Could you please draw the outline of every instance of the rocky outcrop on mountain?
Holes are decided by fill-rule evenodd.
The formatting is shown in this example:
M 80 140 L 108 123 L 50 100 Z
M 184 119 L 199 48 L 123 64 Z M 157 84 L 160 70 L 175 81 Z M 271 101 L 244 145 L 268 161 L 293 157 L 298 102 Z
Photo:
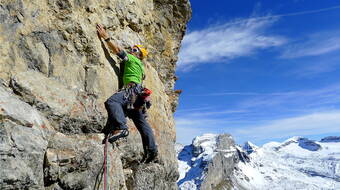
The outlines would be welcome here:
M 109 149 L 108 161 L 109 185 L 111 189 L 177 189 L 176 181 L 178 176 L 176 156 L 174 146 L 176 136 L 173 115 L 177 105 L 178 94 L 174 90 L 175 77 L 174 72 L 181 41 L 186 29 L 186 24 L 191 16 L 190 3 L 186 0 L 167 0 L 163 1 L 153 0 L 82 1 L 74 0 L 36 0 L 32 1 L 14 0 L 1 0 L 0 7 L 0 158 L 0 189 L 102 189 L 103 179 L 102 172 L 103 158 L 102 131 L 107 117 L 104 105 L 105 100 L 121 87 L 121 67 L 120 60 L 109 52 L 104 42 L 97 37 L 95 25 L 99 23 L 104 25 L 112 38 L 122 47 L 126 48 L 134 44 L 143 44 L 149 51 L 149 57 L 145 60 L 146 76 L 145 85 L 153 91 L 152 97 L 153 105 L 148 113 L 148 119 L 155 133 L 160 155 L 159 163 L 139 164 L 143 150 L 140 137 L 132 122 L 128 123 L 131 133 L 127 140 L 118 142 Z
M 245 143 L 244 142 L 243 148 L 247 153 L 248 154 L 249 154 L 257 150 L 259 148 L 257 146 L 252 143 L 248 141 Z
M 322 142 L 340 142 L 340 136 L 329 136 L 327 137 L 323 138 L 319 141 Z
M 182 190 L 194 190 L 198 189 L 211 190 L 216 190 L 229 189 L 233 187 L 238 187 L 232 175 L 238 162 L 247 160 L 247 156 L 235 143 L 231 136 L 227 134 L 218 135 L 210 134 L 205 134 L 194 139 L 192 144 L 187 146 L 181 147 L 177 146 L 180 176 L 178 182 L 179 188 Z

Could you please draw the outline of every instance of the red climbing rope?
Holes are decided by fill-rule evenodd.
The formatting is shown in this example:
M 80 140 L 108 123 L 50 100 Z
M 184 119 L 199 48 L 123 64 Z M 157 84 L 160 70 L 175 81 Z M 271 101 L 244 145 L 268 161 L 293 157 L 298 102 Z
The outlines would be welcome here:
M 107 137 L 105 141 L 104 152 L 104 190 L 107 190 L 107 155 L 108 139 Z

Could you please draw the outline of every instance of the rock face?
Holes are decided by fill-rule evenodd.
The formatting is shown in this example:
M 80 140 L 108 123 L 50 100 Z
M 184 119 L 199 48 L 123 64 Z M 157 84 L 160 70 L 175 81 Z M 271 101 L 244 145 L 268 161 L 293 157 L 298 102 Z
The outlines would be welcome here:
M 255 150 L 259 148 L 258 147 L 250 142 L 248 141 L 244 143 L 243 148 L 247 153 L 248 154 L 253 153 L 251 152 L 257 151 Z
M 340 142 L 340 136 L 330 136 L 326 137 L 320 140 L 320 142 Z
M 186 0 L 117 0 L 113 1 L 85 0 L 36 0 L 32 1 L 16 0 L 0 0 L 0 148 L 0 165 L 2 171 L 0 175 L 0 189 L 102 189 L 103 179 L 102 175 L 103 155 L 102 135 L 99 133 L 105 125 L 107 116 L 104 104 L 105 100 L 121 87 L 121 61 L 114 55 L 110 54 L 104 42 L 97 37 L 95 25 L 99 23 L 104 25 L 112 38 L 122 47 L 126 48 L 134 44 L 142 44 L 149 50 L 149 57 L 144 61 L 146 72 L 145 85 L 153 91 L 152 97 L 153 105 L 148 113 L 148 119 L 155 133 L 160 155 L 160 163 L 138 164 L 143 152 L 140 136 L 130 120 L 129 123 L 131 134 L 126 141 L 117 142 L 115 148 L 110 147 L 108 157 L 110 189 L 177 189 L 176 181 L 178 177 L 176 156 L 174 146 L 176 136 L 173 115 L 177 105 L 178 94 L 174 90 L 175 77 L 174 73 L 177 56 L 187 23 L 191 16 L 190 3 Z

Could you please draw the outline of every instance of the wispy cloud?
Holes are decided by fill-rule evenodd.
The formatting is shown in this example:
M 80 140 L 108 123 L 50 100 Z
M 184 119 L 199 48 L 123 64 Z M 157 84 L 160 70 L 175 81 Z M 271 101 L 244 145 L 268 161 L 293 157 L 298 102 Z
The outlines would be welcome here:
M 286 40 L 282 37 L 269 34 L 266 29 L 273 25 L 276 19 L 269 18 L 267 19 L 250 19 L 243 21 L 225 23 L 219 26 L 214 26 L 201 30 L 192 32 L 186 35 L 182 43 L 182 47 L 179 56 L 178 69 L 183 71 L 188 70 L 200 64 L 210 62 L 223 61 L 237 57 L 246 56 L 254 54 L 257 50 L 272 47 L 279 46 L 285 43 Z
M 310 78 L 321 74 L 333 72 L 337 70 L 339 68 L 340 64 L 339 60 L 340 58 L 339 56 L 335 57 L 331 57 L 326 60 L 322 60 L 320 61 L 316 60 L 312 61 L 307 61 L 303 64 L 297 68 L 287 73 L 289 75 L 298 76 L 296 77 L 305 78 Z
M 212 26 L 204 29 L 191 32 L 184 37 L 181 50 L 179 54 L 178 69 L 182 71 L 187 71 L 200 64 L 219 61 L 220 62 L 243 56 L 248 56 L 253 54 L 262 49 L 279 46 L 286 43 L 287 40 L 284 37 L 268 33 L 268 30 L 279 18 L 318 13 L 339 9 L 340 5 L 336 6 L 313 10 L 302 11 L 290 13 L 256 17 L 245 19 L 240 19 L 221 24 L 218 26 Z M 311 36 L 307 43 L 290 45 L 281 56 L 285 58 L 293 58 L 305 56 L 311 56 L 318 55 L 334 51 L 339 49 L 339 38 L 330 38 L 321 35 L 319 36 Z
M 196 94 L 189 94 L 186 96 L 278 96 L 289 95 L 295 92 L 287 92 L 271 93 L 267 93 L 249 92 L 216 92 L 218 93 L 214 93 Z
M 194 137 L 201 135 L 205 133 L 221 133 L 225 132 L 223 130 L 225 126 L 231 126 L 233 122 L 228 119 L 224 118 L 214 118 L 210 116 L 202 116 L 198 117 L 198 116 L 181 115 L 181 116 L 176 117 L 175 122 L 176 120 L 176 126 L 177 142 L 179 142 L 185 144 L 189 144 Z
M 266 109 L 270 108 L 272 109 L 276 106 L 293 107 L 297 108 L 298 107 L 310 108 L 315 107 L 329 106 L 337 104 L 340 104 L 340 83 L 335 83 L 326 87 L 315 89 L 309 89 L 292 91 L 272 92 L 268 93 L 250 92 L 218 92 L 214 93 L 194 94 L 188 94 L 187 96 L 207 97 L 222 96 L 238 96 L 236 97 L 244 96 L 245 98 L 239 101 L 238 105 L 233 111 L 247 110 L 252 108 L 256 108 Z
M 272 93 L 265 93 L 247 92 L 247 94 L 251 94 L 255 97 L 247 97 L 239 103 L 232 105 L 229 110 L 225 110 L 217 108 L 201 109 L 193 110 L 189 112 L 184 112 L 176 113 L 175 119 L 178 133 L 189 130 L 194 131 L 197 135 L 205 133 L 221 133 L 225 132 L 230 133 L 235 136 L 237 140 L 250 140 L 258 142 L 266 138 L 271 139 L 279 137 L 283 138 L 286 137 L 300 135 L 310 135 L 319 134 L 340 132 L 340 109 L 340 84 L 337 83 L 323 88 L 306 90 Z M 189 143 L 194 136 L 188 133 L 186 133 L 178 136 L 178 141 Z
M 227 111 L 238 111 L 254 107 L 270 107 L 280 105 L 295 105 L 293 106 L 301 105 L 304 107 L 320 106 L 325 105 L 340 104 L 340 83 L 335 83 L 325 87 L 317 89 L 309 89 L 292 91 L 272 92 L 268 93 L 250 92 L 218 92 L 214 93 L 194 94 L 187 94 L 187 96 L 207 97 L 222 96 L 243 96 L 248 98 L 241 100 L 237 109 Z M 196 111 L 195 109 L 191 111 Z
M 340 50 L 340 31 L 334 31 L 330 32 L 321 32 L 310 35 L 305 38 L 307 39 L 302 39 L 286 47 L 281 56 L 281 58 L 295 58 L 311 56 L 317 56 L 333 52 L 339 50 Z
M 302 108 L 309 109 L 327 107 L 334 106 L 340 104 L 340 84 L 336 83 L 337 84 L 330 85 L 323 88 L 317 89 L 304 90 L 287 92 L 273 93 L 278 95 L 272 96 L 258 96 L 251 98 L 245 100 L 240 103 L 240 108 L 244 109 L 255 108 L 255 107 L 263 109 L 268 109 L 268 108 L 272 109 L 276 108 L 280 109 L 287 108 Z
M 273 138 L 285 138 L 293 136 L 302 136 L 323 134 L 332 133 L 340 133 L 340 112 L 338 109 L 337 111 L 329 112 L 314 113 L 295 117 L 271 121 L 271 122 L 265 125 L 250 127 L 252 128 L 237 129 L 232 132 L 234 135 L 239 136 L 243 138 L 255 141 L 272 139 Z
M 187 116 L 196 117 L 215 116 L 224 115 L 229 114 L 227 115 L 234 114 L 245 113 L 248 111 L 244 110 L 220 110 L 218 111 L 213 111 L 197 112 L 193 112 L 186 114 Z
M 191 118 L 185 119 L 183 118 L 176 120 L 177 132 L 177 141 L 188 145 L 194 137 L 206 133 L 215 133 L 219 134 L 224 133 L 231 133 L 237 141 L 241 143 L 248 140 L 260 144 L 276 138 L 287 138 L 293 136 L 298 136 L 319 135 L 332 133 L 335 134 L 340 134 L 340 110 L 336 110 L 332 111 L 311 113 L 285 118 L 270 120 L 248 122 L 240 123 L 242 122 L 234 123 L 226 118 L 214 118 L 216 119 L 198 118 L 195 119 Z
M 210 110 L 214 108 L 213 106 L 199 106 L 201 107 L 191 108 L 183 109 L 179 109 L 179 110 L 175 112 L 177 113 L 188 112 L 203 111 Z
M 188 117 L 189 118 L 183 117 L 181 117 L 176 119 L 176 125 L 179 126 L 183 127 L 187 127 L 196 126 L 194 127 L 199 128 L 205 126 L 212 126 L 218 124 L 222 124 L 227 123 L 223 120 L 219 119 L 200 118 L 199 120 L 196 116 L 196 118 Z

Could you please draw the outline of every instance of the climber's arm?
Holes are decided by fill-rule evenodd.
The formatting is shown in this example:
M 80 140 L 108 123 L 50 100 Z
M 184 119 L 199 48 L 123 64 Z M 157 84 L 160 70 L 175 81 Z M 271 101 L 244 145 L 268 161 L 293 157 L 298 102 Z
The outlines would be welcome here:
M 108 34 L 105 30 L 103 26 L 100 24 L 98 24 L 97 27 L 97 31 L 100 37 L 104 39 L 106 41 L 109 48 L 113 53 L 117 54 L 121 52 L 122 50 L 121 48 L 110 41 L 110 38 Z

